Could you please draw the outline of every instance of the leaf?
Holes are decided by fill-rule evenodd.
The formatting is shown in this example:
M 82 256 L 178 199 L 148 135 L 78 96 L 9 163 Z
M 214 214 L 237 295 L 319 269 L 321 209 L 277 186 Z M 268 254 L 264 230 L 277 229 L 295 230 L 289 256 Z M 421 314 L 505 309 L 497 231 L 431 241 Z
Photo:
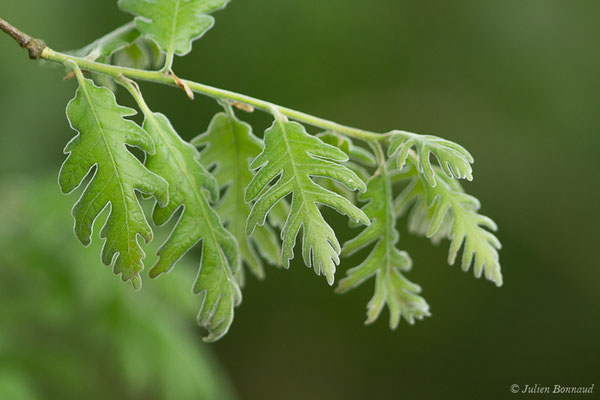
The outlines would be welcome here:
M 333 146 L 338 148 L 348 155 L 349 159 L 357 161 L 366 166 L 371 167 L 375 167 L 377 164 L 376 160 L 372 153 L 361 147 L 354 145 L 351 139 L 345 136 L 331 132 L 325 132 L 317 135 L 322 141 Z
M 79 133 L 66 145 L 65 152 L 68 156 L 60 170 L 59 183 L 63 193 L 70 193 L 79 187 L 90 170 L 94 169 L 89 183 L 73 209 L 75 221 L 74 233 L 85 246 L 90 244 L 95 219 L 110 205 L 109 216 L 99 235 L 106 241 L 102 250 L 102 262 L 107 265 L 114 265 L 114 273 L 121 274 L 124 281 L 129 280 L 137 290 L 141 287 L 140 272 L 143 268 L 144 253 L 137 240 L 139 234 L 147 244 L 152 238 L 152 231 L 145 218 L 135 191 L 153 195 L 163 205 L 168 201 L 167 182 L 144 167 L 140 162 L 125 146 L 137 147 L 149 154 L 155 151 L 153 142 L 143 129 L 125 117 L 135 115 L 135 110 L 118 105 L 112 92 L 105 88 L 99 88 L 89 79 L 85 79 L 78 68 L 76 72 L 80 86 L 75 97 L 66 108 L 71 127 Z
M 398 169 L 402 169 L 405 164 L 411 148 L 415 147 L 418 158 L 418 171 L 423 175 L 428 183 L 432 186 L 436 185 L 435 173 L 430 160 L 432 154 L 437 159 L 442 170 L 448 177 L 452 178 L 472 180 L 472 169 L 471 165 L 474 161 L 473 157 L 466 149 L 459 145 L 450 141 L 435 136 L 425 135 L 420 135 L 408 132 L 400 131 L 393 131 L 391 137 L 391 142 L 388 152 L 390 157 L 396 157 Z
M 399 196 L 396 200 L 395 205 L 398 214 L 402 215 L 412 205 L 409 228 L 413 231 L 438 240 L 444 238 L 451 240 L 448 262 L 452 266 L 460 249 L 463 246 L 463 251 L 461 263 L 465 272 L 474 264 L 474 274 L 478 279 L 484 271 L 486 278 L 501 286 L 503 282 L 498 251 L 501 247 L 501 243 L 491 231 L 496 231 L 497 227 L 493 220 L 478 213 L 481 204 L 476 198 L 465 193 L 458 182 L 448 178 L 438 179 L 438 185 L 432 187 L 422 180 L 414 169 L 406 173 L 410 183 Z M 435 167 L 436 173 L 440 174 L 439 168 Z
M 281 264 L 280 249 L 277 236 L 273 229 L 266 225 L 257 227 L 251 236 L 246 234 L 246 223 L 251 207 L 245 202 L 244 193 L 254 174 L 249 168 L 250 160 L 254 159 L 262 150 L 263 146 L 262 141 L 253 134 L 250 126 L 236 118 L 231 107 L 227 106 L 226 112 L 217 114 L 212 120 L 207 132 L 194 139 L 191 144 L 203 147 L 200 159 L 206 168 L 214 168 L 213 174 L 217 180 L 220 190 L 224 192 L 215 208 L 221 217 L 224 224 L 236 239 L 239 246 L 242 260 L 257 277 L 264 278 L 264 268 L 259 254 L 265 257 L 268 261 L 277 265 Z M 243 271 L 240 267 L 239 281 L 243 282 Z
M 129 68 L 139 69 L 156 68 L 160 66 L 160 63 L 163 58 L 162 54 L 154 42 L 147 40 L 139 39 L 114 54 L 111 58 L 112 64 Z
M 359 195 L 360 200 L 369 202 L 362 209 L 371 220 L 371 225 L 364 229 L 358 236 L 344 244 L 342 255 L 348 256 L 367 246 L 374 244 L 370 253 L 361 264 L 349 270 L 346 277 L 340 281 L 336 292 L 343 293 L 358 286 L 371 277 L 375 277 L 375 293 L 368 305 L 367 324 L 374 323 L 387 303 L 390 313 L 390 328 L 396 329 L 402 316 L 412 325 L 416 317 L 418 320 L 429 315 L 429 306 L 423 298 L 418 295 L 422 290 L 419 286 L 407 280 L 401 272 L 411 270 L 412 261 L 406 252 L 399 250 L 396 246 L 399 239 L 399 234 L 395 227 L 396 218 L 393 206 L 392 187 L 385 169 L 375 175 L 368 181 L 366 193 Z
M 157 252 L 159 259 L 150 271 L 150 276 L 154 278 L 171 270 L 180 258 L 198 243 L 202 241 L 202 253 L 199 272 L 192 291 L 202 296 L 202 305 L 198 315 L 198 323 L 209 331 L 205 341 L 215 341 L 226 334 L 233 320 L 235 306 L 241 303 L 241 291 L 234 277 L 240 265 L 237 243 L 231 233 L 224 228 L 216 211 L 211 206 L 209 200 L 217 200 L 219 192 L 216 180 L 198 161 L 199 154 L 195 147 L 181 139 L 167 118 L 163 114 L 151 112 L 140 95 L 130 88 L 145 115 L 144 128 L 158 145 L 156 153 L 148 156 L 146 162 L 147 168 L 169 181 L 169 203 L 163 206 L 157 205 L 153 212 L 153 221 L 160 226 L 166 223 L 181 209 L 181 213 L 171 234 Z
M 125 11 L 137 15 L 135 21 L 137 29 L 156 42 L 166 53 L 184 56 L 191 51 L 192 41 L 200 37 L 214 25 L 214 18 L 208 14 L 225 7 L 229 0 L 119 0 L 119 6 Z
M 327 190 L 315 183 L 311 178 L 325 177 L 342 183 L 351 190 L 365 190 L 365 186 L 361 179 L 353 172 L 339 163 L 348 160 L 347 155 L 340 150 L 307 133 L 301 124 L 284 121 L 282 116 L 277 115 L 274 123 L 264 134 L 265 147 L 259 156 L 251 163 L 251 169 L 259 169 L 247 188 L 246 201 L 256 200 L 248 218 L 247 234 L 252 233 L 257 225 L 263 225 L 267 215 L 275 204 L 292 192 L 293 199 L 289 213 L 281 234 L 283 240 L 282 255 L 284 267 L 289 267 L 289 262 L 293 257 L 293 248 L 301 226 L 303 231 L 302 255 L 306 265 L 314 268 L 317 275 L 324 274 L 329 284 L 333 284 L 336 266 L 339 262 L 340 246 L 334 232 L 324 219 L 318 208 L 318 204 L 326 205 L 356 221 L 369 225 L 369 220 L 363 212 L 342 196 Z
M 75 56 L 92 60 L 97 60 L 101 58 L 107 58 L 116 52 L 125 48 L 138 39 L 140 34 L 133 20 L 109 33 L 88 45 L 80 49 L 67 52 Z
M 426 236 L 429 231 L 435 212 L 435 208 L 429 207 L 428 198 L 428 190 L 429 184 L 419 179 L 418 173 L 412 165 L 408 170 L 398 171 L 391 175 L 392 182 L 401 182 L 405 184 L 405 188 L 401 194 L 396 198 L 395 205 L 395 210 L 398 217 L 405 215 L 409 209 L 407 227 L 410 233 L 422 236 Z M 430 236 L 431 241 L 437 245 L 443 239 L 447 238 L 451 227 L 451 215 L 447 215 L 445 219 L 433 236 Z M 451 185 L 457 190 L 463 191 L 456 180 L 448 180 L 447 183 Z
M 331 132 L 324 132 L 316 135 L 324 142 L 340 149 L 348 156 L 349 160 L 342 164 L 355 173 L 364 181 L 368 180 L 371 175 L 363 165 L 370 167 L 374 167 L 376 163 L 374 156 L 368 151 L 360 147 L 353 144 L 350 138 Z M 356 203 L 356 196 L 354 191 L 350 190 L 338 182 L 325 178 L 317 179 L 317 183 L 326 189 L 341 195 L 349 200 L 353 203 Z

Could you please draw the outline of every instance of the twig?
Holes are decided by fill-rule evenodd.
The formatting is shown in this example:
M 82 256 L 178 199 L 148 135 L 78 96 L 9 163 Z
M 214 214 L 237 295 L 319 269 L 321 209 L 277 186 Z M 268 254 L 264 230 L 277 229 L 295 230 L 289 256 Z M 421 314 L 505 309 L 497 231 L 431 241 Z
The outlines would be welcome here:
M 6 33 L 15 39 L 19 45 L 23 48 L 27 49 L 29 53 L 29 57 L 32 59 L 37 59 L 41 58 L 43 50 L 47 47 L 44 41 L 40 39 L 33 38 L 13 26 L 6 21 L 0 17 L 0 28 Z
M 59 63 L 65 65 L 69 63 L 75 63 L 80 69 L 117 78 L 122 75 L 130 79 L 143 80 L 161 84 L 176 86 L 184 90 L 192 98 L 194 92 L 222 101 L 226 101 L 248 109 L 255 108 L 270 113 L 275 113 L 281 116 L 326 130 L 344 134 L 350 137 L 369 142 L 386 140 L 391 133 L 381 134 L 347 126 L 260 99 L 196 82 L 178 78 L 171 74 L 165 75 L 163 71 L 152 71 L 122 67 L 98 62 L 57 52 L 46 46 L 42 40 L 34 39 L 13 27 L 4 20 L 0 19 L 0 25 L 5 32 L 14 38 L 23 47 L 28 48 L 32 59 L 42 59 Z

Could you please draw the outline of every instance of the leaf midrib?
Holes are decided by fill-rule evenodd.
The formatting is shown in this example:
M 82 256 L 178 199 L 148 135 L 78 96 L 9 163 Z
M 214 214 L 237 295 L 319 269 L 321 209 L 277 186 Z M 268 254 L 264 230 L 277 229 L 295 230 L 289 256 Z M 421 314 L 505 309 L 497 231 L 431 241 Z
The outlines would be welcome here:
M 478 229 L 488 231 L 483 228 L 474 220 L 473 216 L 479 215 L 477 213 L 464 207 L 459 198 L 461 193 L 454 191 L 448 186 L 446 182 L 442 181 L 438 186 L 437 190 L 445 191 L 450 204 L 449 211 L 453 213 L 453 226 L 452 230 L 454 234 L 450 238 L 452 243 L 457 240 L 456 233 L 460 231 L 458 227 L 462 227 L 462 238 L 460 247 L 457 248 L 455 256 L 458 259 L 461 248 L 464 253 L 467 244 L 467 240 L 471 241 L 473 240 L 482 246 L 474 246 L 474 254 L 479 255 L 484 254 L 486 260 L 495 249 L 493 245 L 486 239 L 482 240 L 481 235 L 478 235 L 476 231 Z M 490 266 L 500 266 L 492 255 L 492 260 L 496 261 Z
M 221 262 L 225 262 L 224 256 L 220 247 L 212 226 L 208 221 L 209 221 L 203 200 L 205 200 L 200 192 L 199 193 L 187 167 L 179 160 L 179 151 L 177 153 L 164 133 L 163 133 L 161 125 L 157 121 L 152 112 L 148 112 L 148 117 L 155 127 L 169 151 L 174 156 L 173 158 L 191 187 L 204 219 L 207 222 L 205 226 L 207 226 L 212 240 L 218 252 Z
M 169 44 L 169 53 L 174 53 L 174 47 L 175 35 L 177 24 L 179 9 L 181 0 L 175 0 L 175 8 L 173 16 L 171 28 L 171 32 Z
M 248 168 L 248 166 L 242 164 L 243 158 L 243 155 L 241 160 L 240 158 L 240 147 L 236 133 L 235 128 L 235 122 L 229 115 L 225 115 L 226 118 L 231 131 L 232 136 L 233 150 L 236 156 L 234 159 L 234 164 L 235 166 L 234 171 L 235 180 L 230 184 L 234 185 L 237 183 L 242 183 L 242 176 L 241 171 Z M 241 204 L 246 205 L 244 197 L 244 190 L 239 190 L 239 186 L 236 190 L 235 200 L 237 204 Z M 248 163 L 246 158 L 246 164 Z
M 121 199 L 124 210 L 128 210 L 125 200 L 125 192 L 117 164 L 111 149 L 106 138 L 99 118 L 87 88 L 87 81 L 82 81 L 80 87 L 81 87 L 92 112 L 93 117 L 96 123 L 107 152 L 108 153 L 114 170 L 117 176 L 117 179 L 121 193 Z M 127 254 L 129 257 L 130 251 L 130 235 L 129 212 L 125 212 L 127 232 Z
M 294 180 L 299 190 L 298 190 L 301 203 L 301 207 L 308 213 L 312 210 L 308 210 L 307 203 L 304 198 L 303 186 L 300 180 L 293 154 L 287 136 L 287 131 L 285 128 L 284 122 L 279 118 L 276 120 L 282 132 L 282 136 L 284 143 L 286 147 L 286 152 L 290 155 L 289 159 L 292 166 Z M 294 191 L 294 196 L 296 195 L 296 191 Z
M 385 230 L 385 237 L 386 247 L 385 251 L 386 263 L 386 274 L 391 272 L 392 257 L 390 249 L 396 245 L 393 243 L 394 225 L 395 218 L 392 201 L 393 203 L 389 179 L 388 178 L 388 172 L 384 162 L 382 165 L 382 178 L 384 182 L 385 204 L 384 208 L 386 217 Z

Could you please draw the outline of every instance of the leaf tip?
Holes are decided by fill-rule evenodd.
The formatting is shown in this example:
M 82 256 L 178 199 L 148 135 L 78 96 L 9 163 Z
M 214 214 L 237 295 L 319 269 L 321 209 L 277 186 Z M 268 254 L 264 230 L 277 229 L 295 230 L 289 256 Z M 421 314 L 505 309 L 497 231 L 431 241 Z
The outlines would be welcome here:
M 138 291 L 141 289 L 142 285 L 141 276 L 140 278 L 139 274 L 137 274 L 129 278 L 123 276 L 123 279 L 124 281 L 129 280 L 134 290 Z

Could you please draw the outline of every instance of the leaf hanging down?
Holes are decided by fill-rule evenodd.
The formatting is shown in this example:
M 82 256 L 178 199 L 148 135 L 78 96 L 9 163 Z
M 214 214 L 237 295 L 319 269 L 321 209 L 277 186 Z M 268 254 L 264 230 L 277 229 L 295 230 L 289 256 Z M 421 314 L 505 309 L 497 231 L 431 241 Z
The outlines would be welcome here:
M 368 181 L 366 193 L 359 195 L 360 200 L 369 201 L 362 209 L 371 220 L 371 225 L 363 230 L 358 236 L 344 244 L 342 256 L 348 256 L 365 247 L 374 243 L 374 247 L 366 259 L 359 265 L 349 270 L 346 277 L 340 281 L 336 292 L 343 293 L 358 286 L 375 275 L 375 294 L 368 304 L 366 324 L 374 323 L 387 303 L 390 313 L 390 328 L 396 329 L 402 316 L 412 325 L 416 317 L 418 320 L 429 315 L 429 307 L 425 300 L 419 295 L 421 288 L 417 285 L 407 280 L 401 272 L 411 270 L 412 263 L 410 258 L 406 252 L 398 250 L 396 246 L 399 239 L 399 235 L 395 227 L 396 218 L 393 207 L 392 187 L 385 168 Z
M 214 25 L 214 18 L 208 14 L 225 7 L 229 0 L 119 0 L 119 5 L 122 10 L 138 16 L 135 18 L 136 28 L 153 40 L 168 54 L 186 55 L 191 51 L 192 41 L 200 37 Z
M 289 262 L 293 257 L 293 248 L 301 226 L 303 231 L 302 255 L 306 265 L 313 268 L 318 275 L 324 273 L 329 284 L 333 284 L 336 266 L 339 262 L 340 245 L 332 229 L 323 218 L 317 204 L 324 204 L 347 216 L 352 220 L 369 226 L 369 220 L 363 212 L 342 196 L 327 190 L 315 183 L 310 177 L 323 177 L 339 181 L 352 190 L 366 190 L 363 181 L 353 172 L 339 163 L 348 160 L 347 155 L 340 150 L 307 133 L 301 124 L 284 121 L 282 115 L 277 115 L 274 124 L 265 133 L 265 147 L 261 154 L 252 162 L 251 169 L 259 169 L 246 190 L 246 201 L 251 201 L 256 199 L 248 219 L 247 233 L 252 233 L 257 225 L 263 225 L 267 215 L 274 205 L 291 192 L 293 197 L 290 211 L 281 233 L 283 241 L 282 256 L 284 267 L 289 267 Z
M 73 210 L 75 234 L 84 245 L 90 245 L 94 221 L 110 203 L 110 214 L 100 234 L 105 241 L 102 253 L 102 262 L 107 265 L 114 265 L 114 273 L 121 274 L 124 281 L 129 280 L 137 290 L 141 287 L 140 273 L 145 255 L 137 240 L 138 234 L 148 243 L 152 238 L 152 231 L 145 218 L 135 191 L 153 195 L 162 205 L 168 202 L 168 183 L 144 167 L 125 145 L 137 147 L 149 154 L 155 151 L 154 143 L 144 130 L 133 122 L 123 118 L 136 114 L 135 110 L 118 105 L 112 92 L 105 88 L 99 88 L 90 80 L 84 78 L 80 71 L 75 69 L 80 86 L 75 97 L 67 106 L 67 115 L 73 129 L 79 134 L 66 145 L 65 152 L 68 156 L 60 170 L 59 183 L 63 193 L 69 193 L 78 188 L 91 169 L 96 168 L 90 181 Z
M 474 161 L 473 157 L 466 149 L 459 145 L 450 141 L 435 136 L 425 135 L 420 135 L 408 132 L 400 131 L 393 131 L 391 137 L 391 143 L 388 152 L 391 157 L 396 157 L 398 169 L 402 169 L 405 164 L 411 148 L 415 147 L 418 158 L 418 171 L 423 174 L 427 182 L 432 186 L 436 185 L 435 173 L 430 159 L 432 154 L 436 157 L 441 168 L 448 177 L 452 178 L 472 180 L 472 169 L 471 165 Z
M 462 257 L 462 268 L 465 272 L 474 264 L 474 274 L 478 279 L 484 272 L 486 278 L 501 286 L 503 281 L 502 277 L 498 251 L 501 247 L 499 239 L 489 231 L 496 231 L 497 227 L 493 220 L 478 213 L 481 204 L 476 198 L 465 193 L 458 181 L 441 176 L 438 180 L 438 184 L 434 187 L 429 186 L 413 168 L 399 175 L 409 181 L 408 185 L 396 200 L 395 205 L 398 214 L 402 215 L 412 206 L 409 218 L 409 229 L 416 233 L 425 235 L 438 241 L 444 237 L 451 240 L 448 262 L 452 266 L 460 249 L 464 247 Z M 439 167 L 435 167 L 437 174 L 441 173 Z
M 266 225 L 257 227 L 251 236 L 246 234 L 246 223 L 251 207 L 244 201 L 244 193 L 254 174 L 249 168 L 249 163 L 262 151 L 263 145 L 261 140 L 253 135 L 250 125 L 242 122 L 236 118 L 231 107 L 226 106 L 226 112 L 217 114 L 212 120 L 207 132 L 194 139 L 191 144 L 202 147 L 200 160 L 206 168 L 215 167 L 213 173 L 219 185 L 220 189 L 225 191 L 215 208 L 221 217 L 224 224 L 236 239 L 239 246 L 242 260 L 258 278 L 264 278 L 264 269 L 262 261 L 255 249 L 270 262 L 277 265 L 281 264 L 279 240 L 273 229 Z M 238 281 L 243 282 L 243 269 L 239 268 Z
M 241 303 L 241 291 L 234 277 L 240 265 L 237 245 L 234 237 L 223 226 L 218 215 L 210 204 L 209 199 L 216 200 L 219 192 L 217 183 L 214 178 L 198 161 L 199 154 L 195 147 L 181 139 L 167 118 L 159 113 L 154 113 L 148 108 L 140 94 L 128 86 L 145 115 L 144 128 L 158 145 L 156 153 L 147 157 L 146 167 L 169 181 L 169 203 L 164 206 L 157 205 L 153 212 L 153 221 L 160 226 L 169 221 L 180 208 L 181 214 L 170 236 L 157 252 L 159 259 L 150 271 L 150 276 L 154 278 L 171 270 L 179 259 L 200 241 L 202 242 L 202 254 L 199 273 L 193 288 L 194 293 L 202 295 L 202 304 L 198 317 L 198 323 L 209 331 L 205 341 L 215 341 L 226 334 L 233 320 L 235 306 Z

